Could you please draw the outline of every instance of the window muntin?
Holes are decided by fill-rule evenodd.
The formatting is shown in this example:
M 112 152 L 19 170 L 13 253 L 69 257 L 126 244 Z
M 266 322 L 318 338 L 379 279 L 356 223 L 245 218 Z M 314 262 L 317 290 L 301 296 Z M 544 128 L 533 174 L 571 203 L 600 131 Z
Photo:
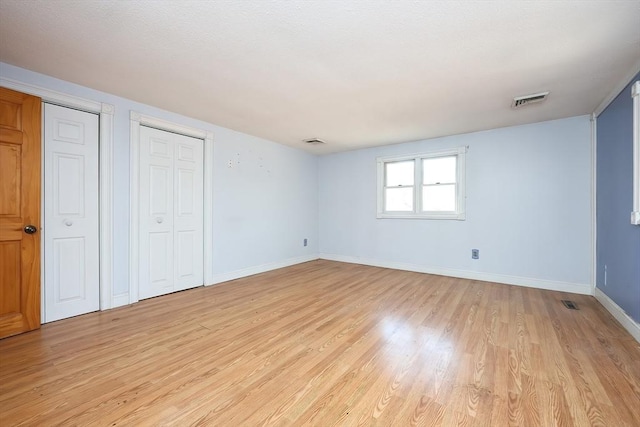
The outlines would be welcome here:
M 409 156 L 378 158 L 378 218 L 412 218 L 435 219 L 456 219 L 461 220 L 465 219 L 464 204 L 465 199 L 464 188 L 464 170 L 466 147 L 456 149 Z

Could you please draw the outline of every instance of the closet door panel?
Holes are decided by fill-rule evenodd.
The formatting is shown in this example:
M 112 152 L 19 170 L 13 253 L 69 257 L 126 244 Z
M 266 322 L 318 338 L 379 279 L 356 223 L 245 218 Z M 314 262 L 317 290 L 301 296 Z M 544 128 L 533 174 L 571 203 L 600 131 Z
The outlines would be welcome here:
M 139 298 L 142 299 L 203 285 L 203 140 L 147 127 L 141 125 L 140 136 L 140 272 Z

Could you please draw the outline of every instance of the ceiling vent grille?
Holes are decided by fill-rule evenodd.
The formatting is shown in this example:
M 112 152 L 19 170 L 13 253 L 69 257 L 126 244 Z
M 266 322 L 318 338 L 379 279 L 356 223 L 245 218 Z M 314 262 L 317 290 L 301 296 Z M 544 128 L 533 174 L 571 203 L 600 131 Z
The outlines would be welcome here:
M 310 139 L 306 139 L 303 141 L 307 144 L 314 145 L 325 144 L 325 141 L 322 140 L 317 138 L 312 138 Z
M 512 108 L 517 109 L 530 104 L 542 102 L 546 99 L 550 92 L 548 91 L 546 92 L 537 93 L 535 94 L 522 96 L 513 98 Z

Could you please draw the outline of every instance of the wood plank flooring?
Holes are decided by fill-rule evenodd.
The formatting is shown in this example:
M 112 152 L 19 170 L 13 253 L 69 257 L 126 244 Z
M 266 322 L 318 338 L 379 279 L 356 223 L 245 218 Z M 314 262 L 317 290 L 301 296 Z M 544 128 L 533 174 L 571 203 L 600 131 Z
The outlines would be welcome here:
M 44 325 L 41 330 L 0 340 L 0 424 L 49 426 L 212 425 L 218 426 L 301 425 L 328 426 L 640 426 L 640 346 L 592 297 L 319 260 L 214 286 L 159 297 L 130 306 Z M 560 300 L 573 299 L 581 310 L 568 310 Z

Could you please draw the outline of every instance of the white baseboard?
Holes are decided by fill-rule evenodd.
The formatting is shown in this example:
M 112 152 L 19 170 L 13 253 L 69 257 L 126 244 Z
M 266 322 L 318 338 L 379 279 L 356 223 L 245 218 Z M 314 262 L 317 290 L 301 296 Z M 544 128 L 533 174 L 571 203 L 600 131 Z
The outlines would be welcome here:
M 528 287 L 588 295 L 592 295 L 592 288 L 590 284 L 583 284 L 555 281 L 525 277 L 489 273 L 473 271 L 421 266 L 413 264 L 384 261 L 347 256 L 330 254 L 320 254 L 319 258 L 329 260 L 366 265 L 409 271 L 454 277 Z
M 596 287 L 594 297 L 602 304 L 605 309 L 611 313 L 616 320 L 640 343 L 640 324 L 636 323 L 625 311 L 606 295 L 603 291 Z
M 299 257 L 286 259 L 286 260 L 260 265 L 213 275 L 213 282 L 206 285 L 207 286 L 241 278 L 265 272 L 298 264 L 318 259 L 318 255 L 316 254 Z
M 122 294 L 113 296 L 112 301 L 112 308 L 128 305 L 130 304 L 129 293 L 124 293 L 126 294 Z

